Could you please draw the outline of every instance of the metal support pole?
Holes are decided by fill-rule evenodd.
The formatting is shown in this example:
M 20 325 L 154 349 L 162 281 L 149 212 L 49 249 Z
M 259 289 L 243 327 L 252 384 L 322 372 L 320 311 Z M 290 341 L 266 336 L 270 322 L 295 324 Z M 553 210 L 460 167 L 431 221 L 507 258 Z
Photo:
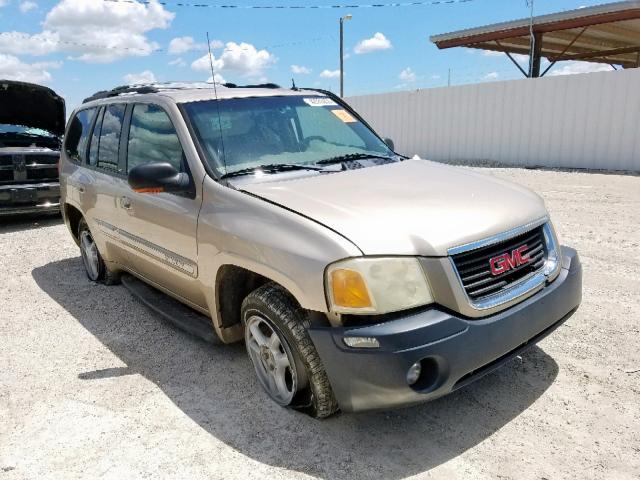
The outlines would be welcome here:
M 340 69 L 340 97 L 343 98 L 344 94 L 344 79 L 343 64 L 344 60 L 343 49 L 343 19 L 341 16 L 340 21 L 340 30 L 339 34 L 340 40 L 340 63 L 339 61 Z
M 543 34 L 540 32 L 536 32 L 533 37 L 534 43 L 530 56 L 530 78 L 536 78 L 540 77 L 541 56 L 542 50 L 542 46 Z

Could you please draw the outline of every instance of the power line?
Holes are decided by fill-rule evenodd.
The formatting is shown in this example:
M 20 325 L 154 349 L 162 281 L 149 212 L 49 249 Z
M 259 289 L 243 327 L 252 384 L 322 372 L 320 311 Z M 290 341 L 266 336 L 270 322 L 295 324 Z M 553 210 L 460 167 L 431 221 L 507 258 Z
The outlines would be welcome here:
M 151 54 L 156 53 L 162 53 L 166 49 L 158 48 L 146 48 L 118 46 L 113 46 L 97 44 L 92 44 L 45 38 L 34 39 L 35 35 L 19 32 L 0 32 L 0 37 L 4 36 L 14 38 L 20 38 L 25 40 L 36 41 L 42 45 L 65 45 L 82 47 L 86 48 L 103 49 L 131 51 L 138 51 Z M 276 44 L 260 47 L 252 46 L 257 50 L 276 49 L 316 43 L 327 39 L 332 40 L 336 38 L 332 35 L 325 35 L 304 40 L 301 40 Z M 251 50 L 251 47 L 242 47 L 238 44 L 237 48 L 225 48 L 219 51 L 221 53 L 237 51 L 239 50 L 244 51 Z M 206 52 L 207 47 L 194 49 L 193 51 L 200 52 Z
M 163 52 L 163 49 L 159 48 L 147 48 L 149 49 L 134 47 L 114 46 L 84 43 L 60 40 L 46 39 L 39 39 L 39 43 L 42 44 L 58 45 L 58 44 L 82 47 L 86 48 L 105 49 L 136 51 L 151 53 Z M 36 35 L 30 35 L 26 33 L 16 32 L 0 32 L 0 36 L 6 36 L 16 38 L 28 39 L 32 41 Z
M 425 1 L 403 2 L 364 4 L 345 4 L 323 5 L 247 5 L 195 3 L 172 1 L 161 1 L 153 2 L 149 0 L 102 0 L 106 2 L 149 5 L 155 3 L 165 6 L 204 8 L 235 9 L 279 10 L 285 10 L 290 9 L 294 10 L 315 9 L 340 9 L 371 8 L 408 7 L 445 5 L 469 3 L 476 0 L 435 0 Z

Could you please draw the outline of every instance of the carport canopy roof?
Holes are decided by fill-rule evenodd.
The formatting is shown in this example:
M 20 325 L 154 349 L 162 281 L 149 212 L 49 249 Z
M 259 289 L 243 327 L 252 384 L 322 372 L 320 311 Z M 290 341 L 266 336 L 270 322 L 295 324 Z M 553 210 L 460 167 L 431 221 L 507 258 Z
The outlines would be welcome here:
M 533 30 L 541 57 L 545 57 L 552 62 L 567 60 L 577 60 L 618 65 L 628 68 L 640 66 L 640 0 L 632 0 L 612 3 L 535 17 L 533 19 Z M 530 18 L 523 19 L 433 36 L 429 39 L 441 49 L 456 47 L 464 47 L 503 52 L 511 54 L 530 54 Z

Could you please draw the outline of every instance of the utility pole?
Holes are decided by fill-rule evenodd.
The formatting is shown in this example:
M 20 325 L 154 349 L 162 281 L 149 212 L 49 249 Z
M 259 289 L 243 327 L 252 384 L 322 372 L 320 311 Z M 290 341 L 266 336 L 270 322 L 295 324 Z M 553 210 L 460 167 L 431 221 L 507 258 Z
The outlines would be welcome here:
M 530 8 L 530 14 L 529 31 L 530 41 L 529 70 L 528 74 L 529 78 L 539 77 L 540 65 L 541 39 L 541 35 L 534 34 L 533 24 L 534 6 L 534 0 L 525 0 L 526 6 Z
M 339 23 L 340 29 L 339 27 L 340 47 L 340 60 L 339 64 L 340 68 L 340 97 L 342 98 L 344 95 L 344 70 L 343 66 L 344 60 L 344 29 L 343 25 L 345 21 L 351 20 L 352 16 L 351 14 L 348 14 L 340 18 Z

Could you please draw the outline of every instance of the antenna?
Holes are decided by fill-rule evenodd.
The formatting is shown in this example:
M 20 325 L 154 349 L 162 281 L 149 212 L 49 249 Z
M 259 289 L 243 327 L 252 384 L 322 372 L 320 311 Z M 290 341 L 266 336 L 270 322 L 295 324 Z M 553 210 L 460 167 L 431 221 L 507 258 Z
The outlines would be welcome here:
M 226 155 L 224 146 L 224 142 L 222 130 L 220 110 L 219 101 L 217 94 L 217 89 L 216 85 L 214 68 L 213 63 L 213 59 L 211 51 L 211 46 L 209 37 L 209 33 L 207 30 L 206 34 L 209 57 L 210 69 L 211 69 L 214 92 L 216 102 L 216 106 L 218 117 L 218 123 L 219 129 L 220 141 L 222 152 L 222 160 L 224 164 L 225 174 L 229 172 L 227 170 L 226 159 Z

